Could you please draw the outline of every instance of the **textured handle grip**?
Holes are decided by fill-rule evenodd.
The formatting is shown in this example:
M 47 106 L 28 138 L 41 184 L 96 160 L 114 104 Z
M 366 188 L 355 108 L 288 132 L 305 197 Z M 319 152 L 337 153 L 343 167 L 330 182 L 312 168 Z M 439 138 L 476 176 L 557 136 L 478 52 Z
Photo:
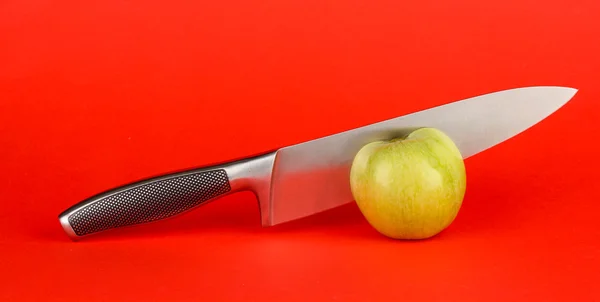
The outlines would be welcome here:
M 225 170 L 219 169 L 184 174 L 179 176 L 162 177 L 137 183 L 96 196 L 82 202 L 61 214 L 61 222 L 68 225 L 76 236 L 82 236 L 110 229 L 145 223 L 167 218 L 187 211 L 213 198 L 226 194 L 231 191 L 230 181 Z

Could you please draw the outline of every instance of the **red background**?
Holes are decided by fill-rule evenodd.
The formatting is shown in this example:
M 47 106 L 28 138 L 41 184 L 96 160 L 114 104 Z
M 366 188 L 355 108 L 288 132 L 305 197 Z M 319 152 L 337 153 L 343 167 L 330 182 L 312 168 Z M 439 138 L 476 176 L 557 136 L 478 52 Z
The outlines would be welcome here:
M 0 299 L 4 301 L 224 301 L 384 301 L 588 301 L 600 298 L 600 216 L 597 139 L 600 128 L 598 101 L 600 97 L 600 1 L 576 1 L 298 1 L 44 1 L 0 1 Z M 525 133 L 467 160 L 468 188 L 462 211 L 449 229 L 427 241 L 407 242 L 385 239 L 368 225 L 354 204 L 281 226 L 261 228 L 256 200 L 250 193 L 235 194 L 176 219 L 98 236 L 77 243 L 69 240 L 60 227 L 56 216 L 67 207 L 99 191 L 145 177 L 254 154 L 488 92 L 531 85 L 561 85 L 580 89 L 574 99 L 559 111 Z

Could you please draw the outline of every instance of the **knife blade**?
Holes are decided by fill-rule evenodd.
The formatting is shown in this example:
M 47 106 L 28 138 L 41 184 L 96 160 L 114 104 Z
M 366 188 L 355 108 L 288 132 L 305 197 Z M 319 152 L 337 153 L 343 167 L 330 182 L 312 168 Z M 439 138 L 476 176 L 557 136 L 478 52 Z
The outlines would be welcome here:
M 404 135 L 419 127 L 434 127 L 443 131 L 453 139 L 465 159 L 505 141 L 538 123 L 566 104 L 578 92 L 574 88 L 551 86 L 536 86 L 511 89 L 473 97 L 294 145 L 284 147 L 268 153 L 229 162 L 146 179 L 105 191 L 75 204 L 59 214 L 59 221 L 67 235 L 74 240 L 101 232 L 153 222 L 177 216 L 231 193 L 246 190 L 253 192 L 258 201 L 262 226 L 271 226 L 315 214 L 353 201 L 349 183 L 349 171 L 355 155 L 361 147 L 372 141 L 389 139 Z

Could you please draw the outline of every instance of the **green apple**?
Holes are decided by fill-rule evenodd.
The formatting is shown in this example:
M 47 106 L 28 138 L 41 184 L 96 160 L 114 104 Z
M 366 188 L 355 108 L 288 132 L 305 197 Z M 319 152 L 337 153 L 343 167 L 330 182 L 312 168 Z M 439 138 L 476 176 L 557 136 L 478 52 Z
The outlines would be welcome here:
M 370 225 L 383 235 L 397 239 L 425 239 L 436 235 L 448 227 L 455 219 L 461 207 L 466 189 L 466 171 L 463 158 L 457 146 L 445 133 L 435 128 L 418 128 L 404 137 L 383 141 L 378 141 L 367 144 L 360 149 L 353 160 L 350 173 L 351 191 L 360 210 Z

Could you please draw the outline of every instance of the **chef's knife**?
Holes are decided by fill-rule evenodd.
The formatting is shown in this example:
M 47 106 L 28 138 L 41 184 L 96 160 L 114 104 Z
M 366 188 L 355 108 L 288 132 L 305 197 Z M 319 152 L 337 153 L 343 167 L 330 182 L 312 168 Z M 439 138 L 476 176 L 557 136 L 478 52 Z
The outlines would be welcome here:
M 455 102 L 302 143 L 282 148 L 266 154 L 222 164 L 147 179 L 110 190 L 89 198 L 74 205 L 59 215 L 59 222 L 72 240 L 108 230 L 166 219 L 191 210 L 225 195 L 242 190 L 249 190 L 255 193 L 258 200 L 262 225 L 270 226 L 314 214 L 353 201 L 349 185 L 349 172 L 354 156 L 363 145 L 376 140 L 385 140 L 404 135 L 410 130 L 421 127 L 434 127 L 443 131 L 453 139 L 465 159 L 504 141 L 514 136 L 539 122 L 560 108 L 576 94 L 576 89 L 563 87 L 544 86 L 512 89 L 479 96 Z

